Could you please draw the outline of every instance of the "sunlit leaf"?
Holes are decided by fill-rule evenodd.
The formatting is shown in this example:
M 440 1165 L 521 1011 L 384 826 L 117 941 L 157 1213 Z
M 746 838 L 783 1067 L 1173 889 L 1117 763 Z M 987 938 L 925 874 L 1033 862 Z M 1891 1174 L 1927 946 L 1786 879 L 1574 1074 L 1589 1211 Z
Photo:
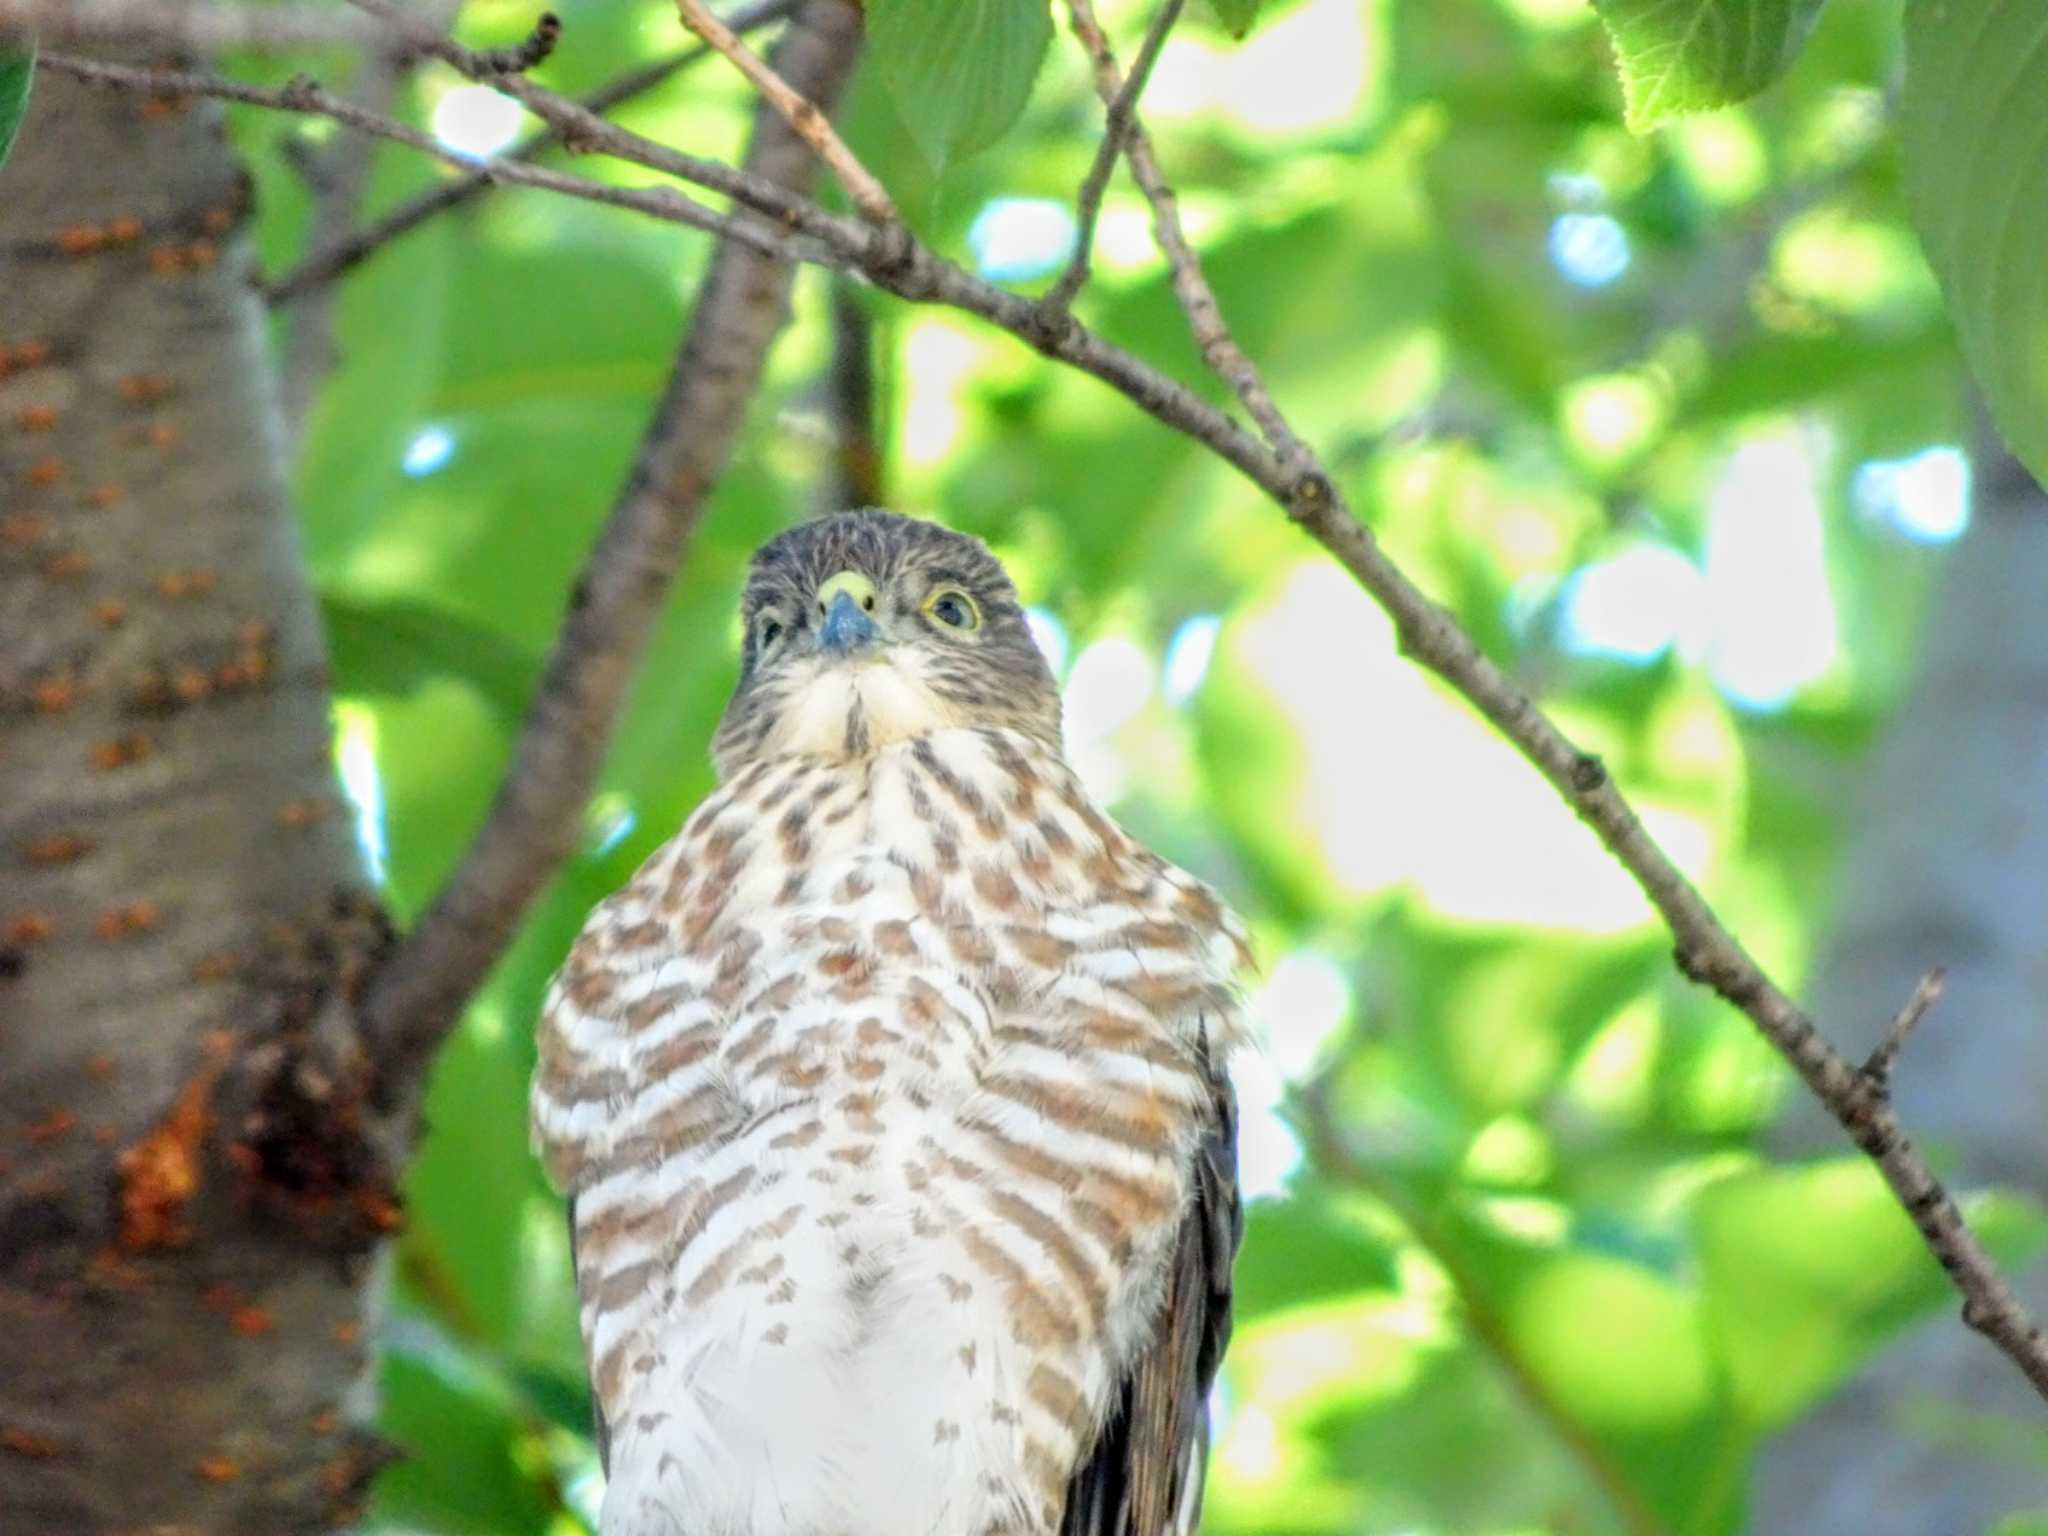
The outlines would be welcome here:
M 24 52 L 0 49 L 0 166 L 5 164 L 26 112 L 33 78 L 35 54 L 32 47 Z
M 450 1345 L 428 1326 L 402 1320 L 394 1329 L 399 1345 L 384 1352 L 378 1383 L 379 1432 L 409 1453 L 378 1479 L 371 1518 L 411 1532 L 464 1533 L 489 1531 L 494 1536 L 544 1536 L 551 1528 L 549 1492 L 522 1471 L 514 1451 L 524 1432 L 512 1403 L 482 1375 L 466 1370 Z
M 1805 1166 L 1763 1170 L 1722 1181 L 1703 1195 L 1695 1219 L 1710 1325 L 1744 1413 L 1761 1428 L 1775 1428 L 1812 1403 L 1889 1338 L 1954 1294 L 1898 1203 L 1868 1160 L 1853 1157 Z M 1969 1213 L 1982 1239 L 2006 1261 L 2037 1248 L 2048 1231 L 2040 1210 L 2012 1197 L 1973 1201 Z
M 321 613 L 330 652 L 334 686 L 338 693 L 406 693 L 434 678 L 453 678 L 473 685 L 510 723 L 522 717 L 540 666 L 539 658 L 492 629 L 461 614 L 402 599 L 363 598 L 332 590 L 321 593 Z
M 893 85 L 904 120 L 932 164 L 941 167 L 996 142 L 1023 112 L 1053 33 L 1048 0 L 871 0 L 867 8 L 869 47 L 878 67 Z
M 1207 4 L 1223 27 L 1233 36 L 1241 39 L 1249 33 L 1255 22 L 1264 0 L 1207 0 Z
M 1632 129 L 1644 130 L 1673 115 L 1725 105 L 1756 93 L 1778 76 L 1794 57 L 1819 11 L 1821 0 L 1595 0 L 1595 6 L 1613 38 Z
M 1239 1313 L 1252 1316 L 1334 1296 L 1388 1286 L 1392 1281 L 1391 1250 L 1384 1239 L 1373 1236 L 1359 1219 L 1336 1203 L 1313 1193 L 1289 1200 L 1258 1202 L 1247 1215 L 1248 1237 L 1233 1276 Z
M 2037 7 L 2001 0 L 1946 0 L 1906 7 L 1907 69 L 1899 116 L 1908 198 L 1923 244 L 1947 294 L 1966 355 L 2000 429 L 2035 476 L 2048 478 L 2048 261 L 2048 158 L 2040 150 L 2048 135 L 2048 33 Z

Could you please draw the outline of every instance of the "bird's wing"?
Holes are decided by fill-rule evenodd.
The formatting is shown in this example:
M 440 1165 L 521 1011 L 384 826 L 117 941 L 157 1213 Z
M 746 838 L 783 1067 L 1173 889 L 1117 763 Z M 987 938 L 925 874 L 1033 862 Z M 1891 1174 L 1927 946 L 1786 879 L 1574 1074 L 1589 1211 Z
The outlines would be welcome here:
M 1213 1118 L 1195 1159 L 1192 1199 L 1176 1241 L 1158 1332 L 1121 1381 L 1098 1441 L 1071 1483 L 1060 1536 L 1188 1536 L 1198 1524 L 1207 1449 L 1207 1397 L 1232 1327 L 1232 1265 L 1244 1229 L 1237 1174 L 1235 1098 L 1226 1078 L 1210 1066 Z

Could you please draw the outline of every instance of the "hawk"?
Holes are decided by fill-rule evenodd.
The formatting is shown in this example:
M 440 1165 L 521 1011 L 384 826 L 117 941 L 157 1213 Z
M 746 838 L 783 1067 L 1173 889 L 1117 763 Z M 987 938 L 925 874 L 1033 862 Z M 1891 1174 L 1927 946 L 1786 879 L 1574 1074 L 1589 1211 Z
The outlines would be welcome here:
M 1192 1530 L 1199 1514 L 1208 1392 L 1230 1329 L 1231 1265 L 1242 1229 L 1226 1057 L 1241 1034 L 1242 929 L 1205 885 L 1141 847 L 1099 809 L 1062 757 L 1059 692 L 1004 570 L 980 542 L 929 523 L 868 509 L 797 525 L 758 551 L 743 596 L 743 668 L 712 747 L 720 786 L 584 928 L 545 1000 L 532 1105 L 536 1146 L 570 1201 L 580 1312 L 608 1477 L 603 1536 L 1163 1536 Z

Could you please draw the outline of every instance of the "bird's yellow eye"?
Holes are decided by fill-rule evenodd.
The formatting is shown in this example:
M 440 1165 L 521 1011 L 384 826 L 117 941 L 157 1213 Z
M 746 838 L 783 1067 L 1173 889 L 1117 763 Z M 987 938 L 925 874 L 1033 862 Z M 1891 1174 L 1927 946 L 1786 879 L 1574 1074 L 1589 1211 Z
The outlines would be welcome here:
M 957 587 L 944 587 L 935 590 L 924 602 L 922 612 L 934 623 L 957 630 L 970 632 L 979 628 L 981 618 L 978 606 L 970 595 Z

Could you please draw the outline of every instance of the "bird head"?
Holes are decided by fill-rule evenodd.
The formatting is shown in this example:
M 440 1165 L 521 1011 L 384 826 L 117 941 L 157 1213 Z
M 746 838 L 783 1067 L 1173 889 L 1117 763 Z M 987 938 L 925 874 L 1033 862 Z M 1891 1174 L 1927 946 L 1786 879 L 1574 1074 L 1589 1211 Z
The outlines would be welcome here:
M 849 760 L 896 742 L 958 727 L 999 727 L 1023 732 L 1058 750 L 1060 707 L 1055 681 L 1030 632 L 1013 586 L 1000 564 L 978 540 L 923 521 L 870 509 L 821 517 L 780 534 L 756 553 L 742 602 L 744 637 L 740 679 L 714 740 L 713 754 L 722 778 L 762 757 L 797 754 Z

